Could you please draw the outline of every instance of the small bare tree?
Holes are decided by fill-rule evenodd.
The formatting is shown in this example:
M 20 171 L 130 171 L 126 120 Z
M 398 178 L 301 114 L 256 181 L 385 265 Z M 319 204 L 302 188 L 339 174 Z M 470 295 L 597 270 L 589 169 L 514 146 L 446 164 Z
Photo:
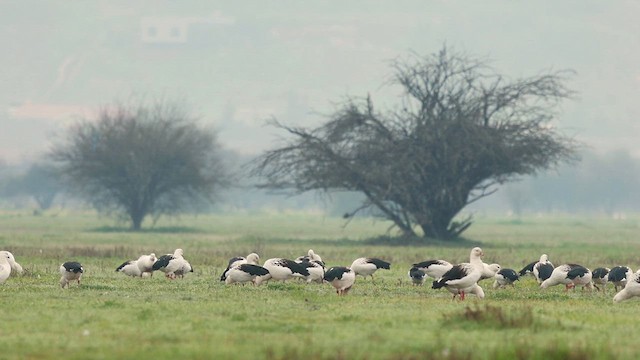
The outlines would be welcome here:
M 215 191 L 229 184 L 229 177 L 223 164 L 215 131 L 197 125 L 196 120 L 180 105 L 164 101 L 157 101 L 149 105 L 142 103 L 131 105 L 118 104 L 104 107 L 93 121 L 86 119 L 69 128 L 65 141 L 54 146 L 50 156 L 58 163 L 61 173 L 69 184 L 94 205 L 98 210 L 123 214 L 130 219 L 132 229 L 138 230 L 147 215 L 176 214 L 205 199 L 212 200 Z
M 395 109 L 384 112 L 375 111 L 372 99 L 347 99 L 324 124 L 314 129 L 287 126 L 274 120 L 273 124 L 293 136 L 284 146 L 266 152 L 253 163 L 252 174 L 263 179 L 262 188 L 285 189 L 301 192 L 312 190 L 331 191 L 355 191 L 363 194 L 366 200 L 346 216 L 368 209 L 390 220 L 405 234 L 416 236 L 418 227 L 426 238 L 454 239 L 471 225 L 472 218 L 454 220 L 465 206 L 493 193 L 497 184 L 556 165 L 560 162 L 574 159 L 577 145 L 551 125 L 555 105 L 572 94 L 565 86 L 567 72 L 555 72 L 509 81 L 482 62 L 463 54 L 449 52 L 445 47 L 438 53 L 425 57 L 416 56 L 393 63 L 394 73 L 391 83 L 400 86 L 404 95 L 402 103 Z

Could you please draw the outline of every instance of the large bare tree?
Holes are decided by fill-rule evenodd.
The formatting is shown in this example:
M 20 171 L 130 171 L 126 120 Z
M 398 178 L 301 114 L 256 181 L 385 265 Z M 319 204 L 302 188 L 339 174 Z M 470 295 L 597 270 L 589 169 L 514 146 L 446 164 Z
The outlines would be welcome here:
M 403 94 L 402 101 L 396 108 L 381 112 L 376 110 L 371 98 L 357 99 L 351 98 L 342 103 L 321 126 L 311 129 L 289 126 L 273 120 L 273 124 L 290 135 L 283 146 L 263 153 L 253 164 L 252 174 L 263 179 L 261 187 L 299 192 L 314 190 L 331 191 L 354 191 L 363 194 L 366 200 L 347 215 L 351 216 L 360 211 L 370 210 L 392 221 L 404 234 L 442 239 L 454 239 L 472 224 L 471 217 L 459 219 L 460 211 L 466 206 L 494 192 L 498 184 L 574 159 L 577 145 L 571 138 L 562 135 L 552 123 L 558 103 L 572 94 L 565 84 L 570 72 L 549 72 L 526 78 L 510 80 L 500 75 L 483 61 L 465 54 L 453 52 L 444 47 L 440 52 L 424 57 L 415 55 L 393 62 L 392 85 L 399 85 Z
M 61 143 L 54 145 L 51 155 L 57 163 L 64 178 L 80 195 L 89 200 L 97 209 L 122 215 L 130 220 L 132 229 L 139 230 L 145 217 L 179 213 L 204 199 L 211 200 L 216 190 L 228 184 L 229 177 L 225 169 L 215 131 L 198 125 L 195 118 L 180 104 L 163 100 L 149 103 L 139 102 L 128 104 L 119 103 L 107 106 L 99 111 L 96 119 L 85 119 L 72 126 Z

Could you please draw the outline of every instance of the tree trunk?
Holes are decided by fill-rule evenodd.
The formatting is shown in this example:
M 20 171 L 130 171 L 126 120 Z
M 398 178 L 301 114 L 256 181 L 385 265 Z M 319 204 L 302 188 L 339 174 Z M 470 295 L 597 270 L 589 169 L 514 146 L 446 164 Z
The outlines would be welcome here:
M 135 231 L 137 231 L 141 229 L 141 225 L 144 219 L 145 215 L 144 213 L 140 212 L 134 212 L 130 214 L 131 222 L 131 229 Z

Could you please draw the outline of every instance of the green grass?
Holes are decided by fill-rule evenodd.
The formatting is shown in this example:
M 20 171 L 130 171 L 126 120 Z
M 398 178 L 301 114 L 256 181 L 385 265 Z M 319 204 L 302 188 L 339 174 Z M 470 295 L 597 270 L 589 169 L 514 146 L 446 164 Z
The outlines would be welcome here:
M 406 272 L 413 262 L 439 257 L 454 262 L 467 261 L 471 243 L 480 243 L 485 253 L 485 260 L 518 270 L 545 251 L 554 263 L 576 262 L 589 267 L 628 265 L 636 269 L 640 266 L 639 217 L 618 221 L 598 218 L 556 217 L 528 218 L 520 220 L 481 218 L 465 234 L 467 241 L 455 246 L 444 244 L 405 246 L 379 240 L 389 225 L 358 218 L 344 229 L 342 220 L 310 214 L 217 215 L 161 220 L 154 228 L 132 234 L 120 225 L 90 213 L 59 213 L 55 215 L 34 216 L 17 212 L 0 212 L 0 248 L 12 251 L 26 272 L 0 285 L 0 359 L 60 359 L 167 358 L 202 359 L 225 358 L 290 359 L 309 357 L 317 359 L 560 359 L 639 358 L 640 349 L 631 345 L 636 330 L 640 301 L 612 304 L 613 288 L 604 293 L 565 292 L 560 286 L 540 291 L 532 278 L 524 278 L 514 288 L 493 290 L 489 279 L 482 283 L 487 298 L 482 302 L 471 296 L 463 302 L 452 301 L 448 292 L 410 285 Z M 217 280 L 230 257 L 256 251 L 263 260 L 272 257 L 295 257 L 305 253 L 311 247 L 330 265 L 348 265 L 358 256 L 376 256 L 392 261 L 392 270 L 376 272 L 376 283 L 358 278 L 353 290 L 346 297 L 337 297 L 328 284 L 272 283 L 265 286 L 226 286 Z M 153 251 L 157 254 L 172 252 L 181 246 L 196 271 L 182 280 L 169 281 L 158 273 L 151 279 L 133 279 L 113 271 L 122 262 Z M 67 260 L 79 260 L 86 269 L 82 285 L 63 290 L 59 286 L 58 265 Z

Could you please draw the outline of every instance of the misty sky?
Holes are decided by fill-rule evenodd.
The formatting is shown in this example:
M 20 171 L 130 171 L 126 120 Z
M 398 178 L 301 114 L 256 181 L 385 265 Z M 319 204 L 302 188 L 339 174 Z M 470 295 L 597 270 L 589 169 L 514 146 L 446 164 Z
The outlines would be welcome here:
M 317 113 L 327 113 L 344 97 L 372 95 L 375 104 L 395 104 L 399 91 L 383 85 L 390 74 L 389 60 L 409 55 L 410 50 L 423 55 L 438 51 L 443 44 L 488 59 L 498 71 L 511 77 L 527 76 L 551 69 L 574 69 L 577 73 L 568 85 L 579 93 L 575 100 L 563 103 L 556 125 L 582 140 L 598 152 L 625 148 L 640 157 L 640 110 L 640 1 L 333 1 L 313 2 L 299 1 L 20 1 L 0 1 L 0 161 L 13 162 L 28 160 L 47 150 L 50 136 L 61 133 L 66 125 L 82 116 L 92 116 L 98 106 L 136 96 L 182 99 L 203 122 L 219 128 L 222 145 L 248 155 L 271 147 L 278 133 L 263 124 L 271 116 L 290 124 L 311 126 L 323 120 Z

